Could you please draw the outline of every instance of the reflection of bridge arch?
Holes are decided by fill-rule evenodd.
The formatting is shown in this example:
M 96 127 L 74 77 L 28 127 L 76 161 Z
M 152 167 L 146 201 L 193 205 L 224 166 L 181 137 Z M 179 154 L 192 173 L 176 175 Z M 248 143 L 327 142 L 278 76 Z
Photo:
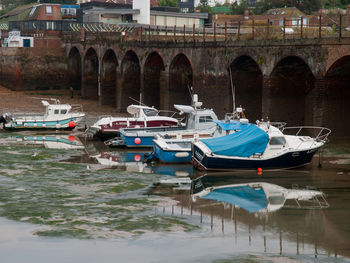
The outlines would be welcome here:
M 191 62 L 185 54 L 181 53 L 174 57 L 170 65 L 169 72 L 169 105 L 171 108 L 175 104 L 184 104 L 186 105 L 191 103 L 191 98 L 189 93 L 189 89 L 193 84 L 193 67 Z
M 101 76 L 101 101 L 100 101 L 102 105 L 108 105 L 115 106 L 116 104 L 116 90 L 117 72 L 116 72 L 118 65 L 118 61 L 113 49 L 108 49 L 102 59 Z
M 121 96 L 120 105 L 120 111 L 125 111 L 127 106 L 133 102 L 129 97 L 136 99 L 139 99 L 141 90 L 140 89 L 140 80 L 141 70 L 138 56 L 134 51 L 130 50 L 126 52 L 126 53 L 122 61 L 121 66 L 121 72 L 123 81 L 122 82 Z
M 144 80 L 143 101 L 146 105 L 155 106 L 153 107 L 159 108 L 161 103 L 160 104 L 161 97 L 163 97 L 165 92 L 160 89 L 164 86 L 164 73 L 165 68 L 164 63 L 162 58 L 158 52 L 151 52 L 148 56 L 144 65 L 143 76 Z
M 230 105 L 229 109 L 232 109 L 232 86 L 234 87 L 235 91 L 235 95 L 236 107 L 242 105 L 246 109 L 247 117 L 253 121 L 261 119 L 262 111 L 262 73 L 257 63 L 249 56 L 244 55 L 239 57 L 238 57 L 230 64 L 229 69 L 229 77 L 231 74 L 232 80 L 232 84 L 230 83 L 230 90 L 231 96 L 230 101 Z
M 84 98 L 91 99 L 98 99 L 99 95 L 98 89 L 99 61 L 98 56 L 94 48 L 89 48 L 86 53 L 84 58 L 83 79 L 83 84 L 82 95 Z
M 304 62 L 301 58 L 294 56 L 288 56 L 279 61 L 273 70 L 270 76 L 270 91 L 269 116 L 271 120 L 278 121 L 286 121 L 290 125 L 295 125 L 312 124 L 313 108 L 313 102 L 309 92 L 314 88 L 315 82 L 315 78 L 307 63 Z
M 350 132 L 349 133 L 350 126 L 348 114 L 348 108 L 350 104 L 350 55 L 341 58 L 334 62 L 330 67 L 325 75 L 325 90 L 323 108 L 323 121 L 328 127 L 332 129 L 332 134 L 339 136 L 349 136 Z
M 68 58 L 68 85 L 76 90 L 80 90 L 81 88 L 81 76 L 82 78 L 81 69 L 81 56 L 79 51 L 76 47 L 72 47 L 69 53 Z

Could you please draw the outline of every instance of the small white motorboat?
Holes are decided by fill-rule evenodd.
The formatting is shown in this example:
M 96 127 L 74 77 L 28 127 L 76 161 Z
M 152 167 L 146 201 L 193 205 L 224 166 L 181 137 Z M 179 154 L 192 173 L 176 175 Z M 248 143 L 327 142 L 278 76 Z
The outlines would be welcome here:
M 9 130 L 16 130 L 20 129 L 33 130 L 41 129 L 50 130 L 70 130 L 74 129 L 81 120 L 85 117 L 85 113 L 83 113 L 81 105 L 76 105 L 62 104 L 56 99 L 50 99 L 54 101 L 52 105 L 46 100 L 41 100 L 42 104 L 45 108 L 45 112 L 42 114 L 20 114 L 12 115 L 8 113 L 3 114 L 0 119 L 0 124 L 2 121 L 4 129 Z
M 127 107 L 127 111 L 132 117 L 118 117 L 106 116 L 102 117 L 91 126 L 85 131 L 86 135 L 91 138 L 98 137 L 106 138 L 110 138 L 114 137 L 118 135 L 121 128 L 132 128 L 153 127 L 174 126 L 178 126 L 179 120 L 173 117 L 177 112 L 166 112 L 172 115 L 169 117 L 160 115 L 161 111 L 158 110 L 153 107 L 149 107 L 144 105 L 130 105 Z

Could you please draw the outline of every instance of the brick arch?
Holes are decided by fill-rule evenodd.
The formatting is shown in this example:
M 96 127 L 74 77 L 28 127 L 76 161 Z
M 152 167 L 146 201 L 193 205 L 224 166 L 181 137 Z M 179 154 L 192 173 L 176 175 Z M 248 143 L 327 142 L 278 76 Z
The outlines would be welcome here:
M 233 110 L 233 91 L 235 95 L 235 106 L 237 107 L 241 105 L 246 111 L 247 117 L 253 121 L 261 119 L 262 115 L 262 83 L 263 75 L 260 67 L 256 61 L 252 57 L 248 55 L 242 55 L 235 58 L 231 63 L 227 69 L 228 73 L 229 81 L 229 105 L 230 105 L 229 109 Z
M 99 76 L 98 78 L 99 72 L 99 63 L 100 63 L 99 59 L 98 54 L 94 48 L 90 47 L 86 51 L 84 55 L 83 64 L 83 80 L 82 95 L 84 98 L 93 99 L 98 99 L 99 95 L 99 82 L 98 84 Z
M 189 91 L 189 87 L 193 87 L 193 65 L 191 61 L 185 54 L 181 52 L 174 56 L 169 66 L 169 105 L 172 109 L 173 104 L 190 104 L 191 100 Z
M 336 137 L 349 137 L 350 123 L 348 115 L 348 108 L 350 104 L 350 55 L 346 55 L 339 58 L 333 64 L 329 66 L 324 78 L 325 84 L 323 107 L 323 124 L 328 127 L 332 130 L 332 135 Z
M 165 94 L 166 91 L 164 85 L 165 79 L 165 68 L 164 61 L 159 52 L 155 51 L 149 53 L 145 60 L 143 67 L 143 90 L 142 92 L 145 104 L 153 106 L 160 109 L 161 101 L 161 93 Z
M 141 69 L 139 57 L 136 52 L 130 49 L 125 54 L 122 60 L 121 65 L 121 71 L 122 79 L 120 97 L 119 103 L 121 112 L 126 112 L 126 107 L 134 102 L 130 98 L 139 100 L 140 98 L 141 86 L 140 88 L 141 81 L 140 83 L 141 75 Z
M 107 105 L 116 106 L 116 99 L 117 77 L 117 69 L 119 65 L 118 60 L 116 54 L 113 49 L 107 49 L 104 53 L 101 63 L 101 77 L 100 75 L 101 81 L 101 104 L 103 105 Z
M 74 46 L 72 46 L 68 54 L 67 61 L 68 81 L 68 86 L 76 90 L 80 90 L 81 89 L 82 81 L 82 75 L 81 60 L 82 62 L 81 54 L 78 48 Z
M 284 121 L 291 125 L 303 125 L 312 124 L 313 109 L 312 92 L 315 86 L 315 77 L 308 64 L 303 59 L 298 56 L 287 56 L 277 62 L 274 68 L 270 75 L 270 109 L 269 108 L 270 115 L 270 119 L 274 121 Z

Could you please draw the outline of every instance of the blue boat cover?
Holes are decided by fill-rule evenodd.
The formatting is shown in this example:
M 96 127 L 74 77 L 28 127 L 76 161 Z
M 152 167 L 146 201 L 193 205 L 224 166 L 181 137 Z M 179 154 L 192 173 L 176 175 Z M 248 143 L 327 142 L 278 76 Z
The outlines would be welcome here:
M 257 212 L 267 207 L 268 203 L 265 193 L 262 188 L 254 189 L 249 186 L 240 186 L 238 187 L 231 187 L 215 189 L 215 190 L 204 196 L 201 198 L 208 199 L 223 202 L 235 205 L 252 213 Z
M 255 125 L 249 125 L 248 127 L 242 130 L 232 134 L 225 136 L 200 140 L 215 154 L 220 155 L 242 157 L 248 157 L 254 154 L 258 153 L 262 154 L 265 150 L 269 140 L 269 137 L 267 133 Z
M 229 122 L 223 122 L 214 120 L 214 122 L 224 130 L 240 130 L 245 129 L 245 128 L 250 126 L 252 124 L 244 124 L 239 121 L 232 121 L 228 123 Z

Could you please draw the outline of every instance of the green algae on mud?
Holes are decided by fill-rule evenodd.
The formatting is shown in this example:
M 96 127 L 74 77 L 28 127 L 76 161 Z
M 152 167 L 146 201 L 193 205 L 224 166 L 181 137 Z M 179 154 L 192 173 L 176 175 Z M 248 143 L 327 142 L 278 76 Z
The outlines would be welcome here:
M 198 227 L 187 223 L 185 218 L 161 215 L 154 216 L 154 210 L 159 201 L 145 194 L 147 189 L 158 176 L 109 169 L 87 170 L 86 164 L 65 162 L 69 157 L 82 155 L 80 151 L 49 149 L 31 146 L 5 145 L 0 145 L 0 158 L 5 161 L 0 164 L 0 216 L 5 217 L 12 220 L 40 225 L 40 229 L 35 233 L 39 236 L 52 237 L 63 237 L 83 239 L 98 238 L 114 238 L 138 235 L 148 232 L 166 232 L 174 230 L 189 231 Z

